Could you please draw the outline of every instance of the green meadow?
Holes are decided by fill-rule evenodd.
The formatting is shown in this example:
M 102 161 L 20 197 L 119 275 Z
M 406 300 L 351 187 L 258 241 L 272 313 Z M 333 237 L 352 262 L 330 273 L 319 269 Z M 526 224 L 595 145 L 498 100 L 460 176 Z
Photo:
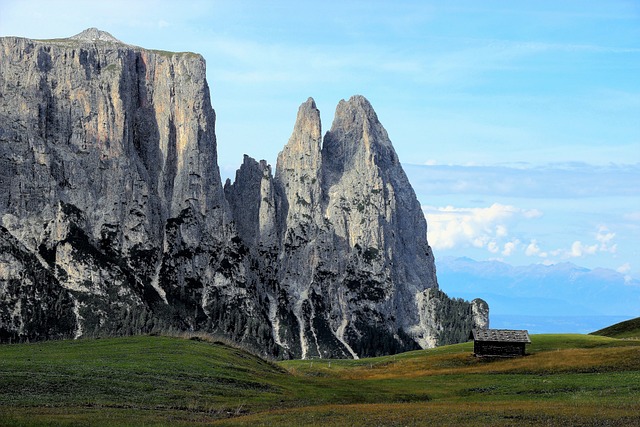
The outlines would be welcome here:
M 590 335 L 605 336 L 615 338 L 621 338 L 640 339 L 640 318 L 637 318 L 625 321 L 624 321 L 592 333 Z
M 526 357 L 511 359 L 476 358 L 472 354 L 472 342 L 383 357 L 358 360 L 305 360 L 270 362 L 234 347 L 200 337 L 188 338 L 149 336 L 5 345 L 0 347 L 0 425 L 23 426 L 56 425 L 317 425 L 328 426 L 373 425 L 409 426 L 414 425 L 510 425 L 640 426 L 640 341 L 590 335 L 534 335 Z

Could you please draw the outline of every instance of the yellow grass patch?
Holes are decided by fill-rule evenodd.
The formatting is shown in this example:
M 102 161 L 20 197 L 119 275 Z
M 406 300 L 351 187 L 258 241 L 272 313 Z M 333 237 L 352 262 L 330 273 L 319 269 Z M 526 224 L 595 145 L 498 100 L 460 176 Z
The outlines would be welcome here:
M 542 352 L 518 358 L 504 358 L 498 359 L 478 358 L 469 353 L 441 355 L 427 355 L 410 359 L 404 359 L 343 369 L 339 367 L 332 370 L 330 366 L 317 364 L 316 376 L 318 374 L 353 380 L 374 380 L 400 378 L 415 378 L 436 375 L 498 373 L 538 373 L 543 374 L 569 372 L 604 372 L 640 370 L 640 347 L 613 347 L 615 348 L 569 349 Z M 298 372 L 295 368 L 291 372 Z

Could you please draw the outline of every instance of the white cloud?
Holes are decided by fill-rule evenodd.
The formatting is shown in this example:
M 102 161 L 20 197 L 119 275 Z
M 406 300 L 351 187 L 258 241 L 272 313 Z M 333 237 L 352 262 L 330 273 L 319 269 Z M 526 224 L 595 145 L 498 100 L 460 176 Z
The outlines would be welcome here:
M 549 254 L 545 251 L 541 250 L 540 245 L 539 247 L 538 243 L 535 239 L 530 241 L 525 250 L 525 255 L 528 256 L 537 256 L 543 258 L 547 258 Z
M 626 283 L 631 283 L 633 279 L 630 273 L 632 269 L 631 265 L 628 262 L 623 264 L 616 269 L 616 271 L 624 275 L 625 284 Z
M 541 216 L 542 216 L 542 212 L 536 209 L 531 209 L 527 210 L 524 210 L 523 213 L 524 218 L 529 219 L 537 218 Z
M 631 267 L 630 263 L 627 262 L 617 268 L 616 271 L 622 274 L 626 274 L 630 272 L 631 271 Z
M 598 250 L 598 244 L 590 245 L 586 245 L 579 241 L 574 241 L 571 246 L 571 250 L 568 252 L 568 256 L 573 257 L 581 257 L 585 255 L 590 255 L 595 254 Z
M 508 256 L 512 255 L 520 244 L 520 242 L 517 238 L 516 240 L 509 242 L 508 242 L 504 244 L 502 253 L 504 256 Z
M 609 253 L 614 254 L 617 250 L 617 244 L 613 243 L 616 234 L 612 232 L 605 226 L 599 226 L 595 235 L 595 242 L 589 243 L 585 243 L 581 240 L 576 240 L 572 242 L 569 248 L 560 248 L 544 250 L 536 239 L 532 239 L 525 249 L 524 254 L 529 257 L 552 258 L 566 259 L 573 258 L 579 258 L 600 253 Z
M 557 251 L 562 253 L 565 258 L 576 258 L 599 253 L 609 253 L 613 254 L 617 252 L 617 244 L 614 243 L 614 238 L 616 237 L 616 233 L 610 231 L 608 227 L 601 225 L 598 228 L 595 234 L 595 242 L 587 244 L 579 240 L 574 241 L 571 246 L 570 250 L 566 251 Z
M 508 231 L 505 225 L 500 224 L 498 225 L 497 225 L 495 229 L 497 238 L 498 237 L 504 237 L 508 235 Z M 525 211 L 524 214 L 525 218 L 527 217 L 527 213 L 530 211 Z
M 508 225 L 522 218 L 527 219 L 535 218 L 541 215 L 540 211 L 523 209 L 508 205 L 495 203 L 487 208 L 456 208 L 452 206 L 442 207 L 435 207 L 427 206 L 423 207 L 429 226 L 428 238 L 431 245 L 436 249 L 450 249 L 456 247 L 468 247 L 485 248 L 492 253 L 498 253 L 503 246 L 503 255 L 507 255 L 513 252 L 517 244 L 516 241 L 508 242 L 502 242 L 509 234 Z
M 540 249 L 538 245 L 536 240 L 534 240 L 530 242 L 525 251 L 526 256 L 532 256 L 537 255 L 540 251 Z
M 616 234 L 612 232 L 605 226 L 600 226 L 596 235 L 596 239 L 599 243 L 598 251 L 605 252 L 616 253 L 617 249 L 617 244 L 612 244 L 612 240 L 613 240 Z

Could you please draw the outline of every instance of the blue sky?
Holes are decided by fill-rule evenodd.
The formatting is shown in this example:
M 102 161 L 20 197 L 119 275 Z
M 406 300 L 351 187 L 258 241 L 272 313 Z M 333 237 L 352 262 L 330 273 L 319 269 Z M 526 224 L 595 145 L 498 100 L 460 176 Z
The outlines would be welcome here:
M 328 130 L 337 101 L 357 93 L 366 96 L 375 108 L 409 174 L 429 221 L 429 239 L 437 256 L 449 255 L 501 260 L 516 264 L 571 261 L 591 268 L 606 267 L 640 278 L 640 19 L 640 1 L 346 1 L 112 1 L 94 2 L 1 0 L 0 5 L 0 34 L 40 38 L 66 37 L 95 26 L 128 43 L 156 49 L 200 52 L 206 59 L 213 106 L 216 110 L 219 162 L 224 176 L 232 176 L 244 153 L 273 162 L 290 135 L 299 104 L 314 96 Z

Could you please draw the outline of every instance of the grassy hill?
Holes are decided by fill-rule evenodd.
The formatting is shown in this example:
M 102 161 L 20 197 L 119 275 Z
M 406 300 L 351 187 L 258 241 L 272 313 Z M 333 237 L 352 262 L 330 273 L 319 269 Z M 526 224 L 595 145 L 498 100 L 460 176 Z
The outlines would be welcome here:
M 640 426 L 640 341 L 581 335 L 534 335 L 526 357 L 517 359 L 480 359 L 473 357 L 471 343 L 363 360 L 312 360 L 271 363 L 224 344 L 176 338 L 143 336 L 111 339 L 50 342 L 0 346 L 0 425 L 312 425 L 333 426 L 356 425 L 601 425 Z
M 590 335 L 594 335 L 610 337 L 615 338 L 631 338 L 640 339 L 640 318 L 637 318 L 618 323 L 606 328 L 597 331 L 590 334 Z

